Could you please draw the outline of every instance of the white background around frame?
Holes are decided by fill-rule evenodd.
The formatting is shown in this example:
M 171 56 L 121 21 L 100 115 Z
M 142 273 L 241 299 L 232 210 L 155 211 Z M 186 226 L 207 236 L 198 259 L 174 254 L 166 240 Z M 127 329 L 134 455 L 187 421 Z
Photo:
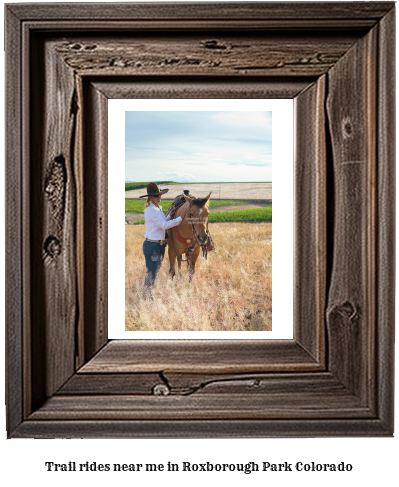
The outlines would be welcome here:
M 108 338 L 113 339 L 194 339 L 293 339 L 293 100 L 225 99 L 157 99 L 119 100 L 108 101 L 108 231 L 109 246 L 108 253 L 108 290 L 109 294 L 108 325 Z M 218 332 L 194 331 L 141 331 L 129 332 L 125 331 L 125 197 L 124 193 L 125 175 L 125 111 L 272 111 L 273 222 L 272 289 L 272 315 L 273 331 L 222 331 Z M 212 262 L 212 252 L 207 258 Z M 143 261 L 143 281 L 145 269 Z M 167 265 L 167 258 L 163 265 Z M 200 265 L 197 272 L 201 272 Z
M 16 485 L 28 485 L 39 482 L 41 487 L 70 487 L 71 483 L 78 486 L 94 482 L 97 487 L 109 487 L 111 481 L 121 487 L 162 484 L 185 487 L 212 486 L 227 483 L 231 487 L 240 487 L 244 484 L 249 487 L 281 486 L 286 487 L 315 487 L 358 486 L 395 485 L 398 481 L 398 464 L 399 442 L 398 435 L 394 438 L 248 438 L 230 439 L 226 438 L 186 439 L 142 439 L 116 440 L 112 439 L 72 440 L 66 441 L 62 439 L 50 440 L 39 439 L 7 440 L 5 430 L 5 407 L 0 422 L 3 437 L 0 443 L 2 477 Z M 44 462 L 117 462 L 121 463 L 150 462 L 154 463 L 188 461 L 200 463 L 207 460 L 215 462 L 259 462 L 268 461 L 277 462 L 349 462 L 354 466 L 351 473 L 330 472 L 282 472 L 268 473 L 260 472 L 249 475 L 234 473 L 229 474 L 200 472 L 191 474 L 182 472 L 149 473 L 77 472 L 46 472 Z M 5 310 L 4 230 L 0 239 L 0 253 L 2 257 L 0 265 L 0 309 Z M 3 353 L 0 368 L 0 403 L 5 404 L 4 366 L 5 332 L 0 335 L 0 346 Z M 0 229 L 5 229 L 4 169 L 0 171 Z M 0 156 L 1 164 L 4 168 L 4 107 L 0 100 L 2 115 L 0 119 L 1 138 Z M 4 95 L 4 49 L 0 49 L 0 90 Z M 399 374 L 395 375 L 395 417 L 399 418 Z M 4 4 L 0 11 L 0 24 L 4 25 Z M 399 340 L 395 340 L 396 356 L 399 357 Z M 399 259 L 396 259 L 396 272 L 399 276 Z M 396 303 L 399 298 L 399 286 L 396 286 Z M 395 226 L 399 228 L 399 209 Z M 399 141 L 399 123 L 395 137 Z M 399 194 L 399 178 L 397 178 L 397 194 Z M 0 323 L 4 328 L 4 313 Z M 398 34 L 396 52 L 399 53 Z M 17 3 L 13 0 L 7 0 L 7 3 Z M 319 3 L 325 0 L 311 0 Z

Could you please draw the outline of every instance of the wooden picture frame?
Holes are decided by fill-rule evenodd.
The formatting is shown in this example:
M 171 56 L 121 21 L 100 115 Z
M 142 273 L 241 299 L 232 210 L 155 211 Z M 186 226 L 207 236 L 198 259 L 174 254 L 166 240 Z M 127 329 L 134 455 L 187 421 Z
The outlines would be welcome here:
M 394 2 L 278 3 L 244 3 L 132 4 L 6 4 L 6 221 L 7 425 L 9 438 L 170 437 L 372 436 L 393 435 L 395 144 L 394 82 L 395 12 Z M 112 98 L 293 98 L 295 102 L 294 340 L 180 340 L 107 340 L 107 160 L 107 99 Z

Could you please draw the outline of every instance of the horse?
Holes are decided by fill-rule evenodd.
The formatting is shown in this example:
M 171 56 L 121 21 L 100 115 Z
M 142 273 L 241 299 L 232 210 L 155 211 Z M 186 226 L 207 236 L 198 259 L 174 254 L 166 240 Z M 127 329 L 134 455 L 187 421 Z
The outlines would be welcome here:
M 186 254 L 187 261 L 189 268 L 190 282 L 195 272 L 195 265 L 202 245 L 208 244 L 208 233 L 207 228 L 209 217 L 209 210 L 208 205 L 211 193 L 206 198 L 196 198 L 184 195 L 186 202 L 178 209 L 174 218 L 181 216 L 183 220 L 178 226 L 168 229 L 168 253 L 170 265 L 169 272 L 172 278 L 175 276 L 175 266 L 176 258 L 178 261 L 178 275 L 181 276 L 181 269 L 182 255 Z

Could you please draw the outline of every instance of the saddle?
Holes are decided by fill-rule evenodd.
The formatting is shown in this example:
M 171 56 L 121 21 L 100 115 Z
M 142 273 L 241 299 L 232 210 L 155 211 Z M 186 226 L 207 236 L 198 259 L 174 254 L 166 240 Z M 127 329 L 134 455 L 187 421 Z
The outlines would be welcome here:
M 172 219 L 175 217 L 177 211 L 186 201 L 183 194 L 181 195 L 176 196 L 174 201 L 170 206 L 166 213 L 166 217 L 170 215 Z
M 177 211 L 186 201 L 183 194 L 176 196 L 174 202 L 170 206 L 166 213 L 166 217 L 170 215 L 172 219 L 175 218 Z M 203 252 L 205 259 L 208 251 L 213 251 L 215 248 L 213 240 L 210 234 L 209 230 L 207 230 L 208 238 L 206 246 L 202 244 Z M 183 242 L 187 241 L 181 237 L 176 227 L 174 227 L 175 232 L 177 239 Z M 188 190 L 184 190 L 184 194 L 187 196 L 194 197 L 194 196 L 190 194 Z M 166 231 L 166 239 L 169 237 Z M 195 237 L 191 240 L 195 241 Z
M 186 201 L 183 194 L 176 196 L 173 203 L 171 204 L 166 213 L 166 216 L 170 216 L 173 220 L 174 219 L 177 211 Z M 188 190 L 184 190 L 184 194 L 191 196 Z M 165 235 L 165 239 L 168 239 L 168 234 L 166 230 Z

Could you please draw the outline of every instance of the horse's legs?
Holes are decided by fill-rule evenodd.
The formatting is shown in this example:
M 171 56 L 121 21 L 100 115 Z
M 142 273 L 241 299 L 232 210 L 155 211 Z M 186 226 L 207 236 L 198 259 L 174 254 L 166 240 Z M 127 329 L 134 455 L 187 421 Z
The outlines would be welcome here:
M 200 251 L 200 247 L 196 246 L 196 247 L 189 261 L 188 260 L 189 268 L 189 281 L 191 281 L 194 275 L 195 271 L 195 265 Z
M 175 268 L 176 254 L 174 250 L 174 249 L 169 246 L 168 252 L 169 260 L 170 264 L 169 273 L 172 278 L 172 280 L 175 275 Z
M 178 259 L 178 276 L 181 277 L 181 260 Z

